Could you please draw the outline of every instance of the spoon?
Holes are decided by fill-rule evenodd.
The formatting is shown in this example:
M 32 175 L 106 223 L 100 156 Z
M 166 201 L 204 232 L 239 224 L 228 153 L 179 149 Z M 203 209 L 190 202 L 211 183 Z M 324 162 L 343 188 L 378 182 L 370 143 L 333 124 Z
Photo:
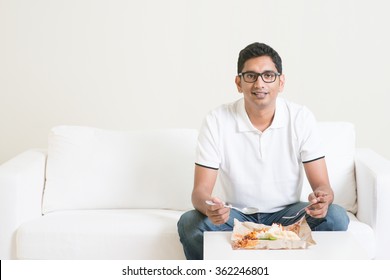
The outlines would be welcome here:
M 224 203 L 224 207 L 234 209 L 244 214 L 249 215 L 254 214 L 259 212 L 259 209 L 255 207 L 247 207 L 241 208 L 235 207 L 228 203 Z M 206 204 L 211 205 L 217 205 L 217 204 L 209 200 L 205 200 Z

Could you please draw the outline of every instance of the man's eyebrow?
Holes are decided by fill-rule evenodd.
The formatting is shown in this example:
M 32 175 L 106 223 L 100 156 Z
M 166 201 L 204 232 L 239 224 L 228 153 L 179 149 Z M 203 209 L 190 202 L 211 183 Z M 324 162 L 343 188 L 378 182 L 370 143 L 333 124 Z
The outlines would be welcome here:
M 278 72 L 275 70 L 264 70 L 263 72 L 259 72 L 251 70 L 246 70 L 248 71 L 241 71 L 243 72 L 258 73 L 273 72 Z

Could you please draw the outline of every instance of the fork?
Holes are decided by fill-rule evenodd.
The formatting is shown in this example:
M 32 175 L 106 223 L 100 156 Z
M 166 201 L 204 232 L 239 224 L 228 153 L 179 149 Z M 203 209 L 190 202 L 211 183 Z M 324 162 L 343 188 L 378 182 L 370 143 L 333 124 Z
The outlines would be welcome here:
M 319 202 L 316 202 L 316 203 L 312 203 L 306 206 L 301 209 L 293 216 L 284 216 L 281 218 L 286 219 L 292 219 L 297 217 L 297 215 L 298 217 L 300 213 L 307 208 L 317 203 Z

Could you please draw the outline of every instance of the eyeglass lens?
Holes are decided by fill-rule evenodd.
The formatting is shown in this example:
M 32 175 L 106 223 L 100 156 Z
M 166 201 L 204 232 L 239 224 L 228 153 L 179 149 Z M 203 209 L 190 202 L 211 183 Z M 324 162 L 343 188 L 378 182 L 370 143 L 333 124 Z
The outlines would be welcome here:
M 252 72 L 248 72 L 242 73 L 242 75 L 244 79 L 245 82 L 252 83 L 256 82 L 259 76 L 261 76 L 262 80 L 267 83 L 271 83 L 275 81 L 277 76 L 277 73 L 270 71 L 265 71 L 267 72 L 260 73 Z

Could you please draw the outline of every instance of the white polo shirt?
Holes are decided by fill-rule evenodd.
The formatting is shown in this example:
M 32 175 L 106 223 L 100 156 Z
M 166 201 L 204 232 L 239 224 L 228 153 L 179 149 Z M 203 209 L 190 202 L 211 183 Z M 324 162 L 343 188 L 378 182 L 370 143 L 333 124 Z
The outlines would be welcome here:
M 279 97 L 277 97 L 275 115 L 271 126 L 262 132 L 255 128 L 250 121 L 245 109 L 243 98 L 232 103 L 220 106 L 209 113 L 205 119 L 199 134 L 196 163 L 201 166 L 218 170 L 220 182 L 224 190 L 226 201 L 238 206 L 253 206 L 259 208 L 261 212 L 266 213 L 275 212 L 288 205 L 299 201 L 304 174 L 303 163 L 313 161 L 324 157 L 315 117 L 306 107 L 298 105 Z

